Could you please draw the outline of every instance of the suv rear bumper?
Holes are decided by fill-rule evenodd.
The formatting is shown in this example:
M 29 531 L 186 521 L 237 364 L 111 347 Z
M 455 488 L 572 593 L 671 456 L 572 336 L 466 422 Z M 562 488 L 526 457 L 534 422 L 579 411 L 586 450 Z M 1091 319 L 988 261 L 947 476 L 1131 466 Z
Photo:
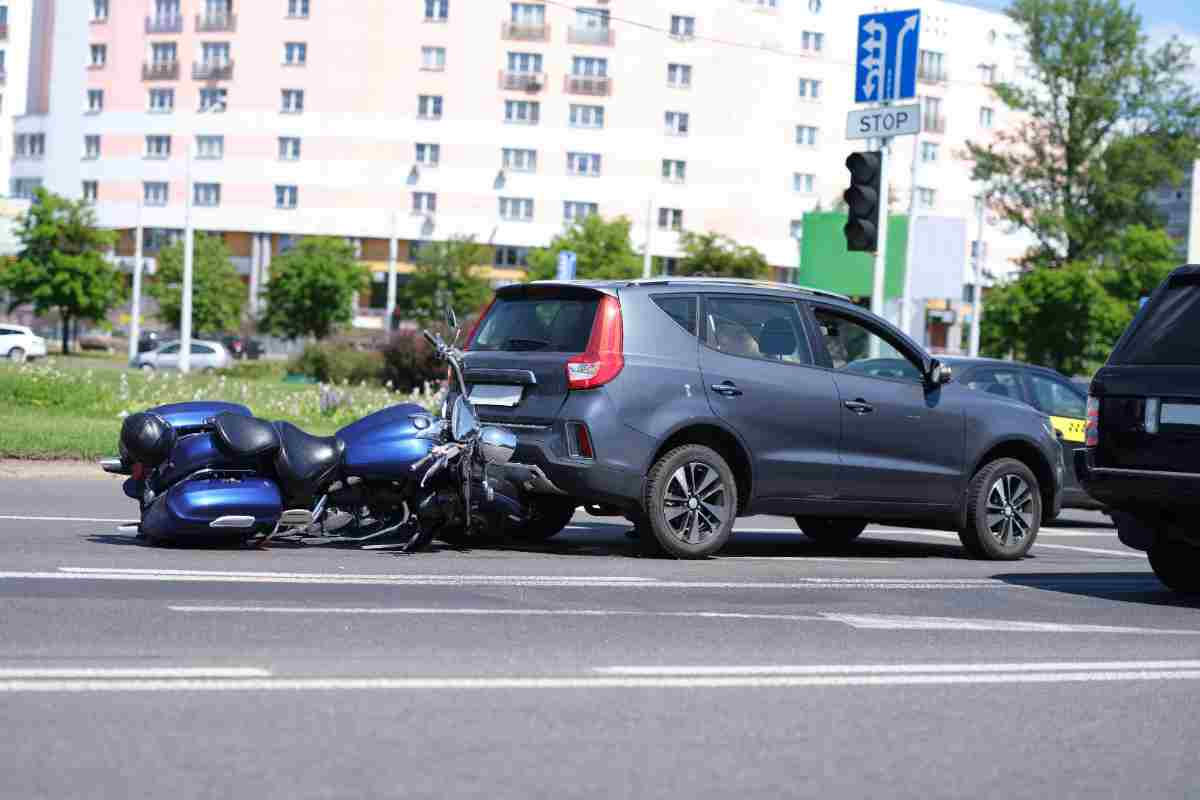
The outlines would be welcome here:
M 1099 467 L 1095 466 L 1093 449 L 1080 449 L 1075 452 L 1076 473 L 1083 488 L 1095 499 L 1113 508 L 1134 511 L 1142 508 L 1164 512 L 1180 508 L 1200 508 L 1200 474 L 1132 469 Z

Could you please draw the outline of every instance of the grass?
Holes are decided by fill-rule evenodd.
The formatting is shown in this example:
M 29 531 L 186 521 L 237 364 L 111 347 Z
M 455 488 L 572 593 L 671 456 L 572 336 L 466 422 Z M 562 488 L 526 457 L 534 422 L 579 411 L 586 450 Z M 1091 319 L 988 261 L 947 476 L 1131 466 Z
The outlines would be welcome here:
M 257 415 L 274 420 L 287 420 L 317 434 L 326 435 L 370 413 L 398 403 L 415 402 L 433 410 L 439 406 L 442 398 L 433 386 L 412 394 L 397 393 L 380 386 L 299 384 L 282 382 L 283 367 L 266 366 L 256 369 L 236 369 L 225 374 L 184 376 L 179 373 L 151 373 L 106 369 L 62 369 L 57 358 L 19 366 L 0 364 L 0 458 L 90 459 L 115 454 L 121 421 L 128 414 L 166 403 L 194 400 L 223 400 L 244 403 Z

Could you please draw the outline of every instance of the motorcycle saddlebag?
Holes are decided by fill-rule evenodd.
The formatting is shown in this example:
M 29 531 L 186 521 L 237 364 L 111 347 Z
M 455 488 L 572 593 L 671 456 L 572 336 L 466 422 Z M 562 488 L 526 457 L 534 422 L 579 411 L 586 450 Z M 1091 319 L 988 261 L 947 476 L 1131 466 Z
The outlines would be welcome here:
M 276 483 L 259 477 L 249 477 L 238 479 L 193 480 L 177 483 L 145 510 L 140 530 L 152 539 L 198 539 L 226 536 L 235 532 L 271 531 L 277 524 L 282 512 L 282 498 Z M 213 526 L 220 519 L 220 524 Z

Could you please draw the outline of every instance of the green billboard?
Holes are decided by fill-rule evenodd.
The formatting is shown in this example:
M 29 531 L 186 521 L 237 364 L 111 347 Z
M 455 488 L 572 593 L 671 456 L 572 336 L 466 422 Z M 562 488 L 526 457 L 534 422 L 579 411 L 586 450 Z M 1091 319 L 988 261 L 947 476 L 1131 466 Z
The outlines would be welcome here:
M 836 292 L 854 297 L 868 297 L 872 294 L 874 257 L 871 253 L 849 252 L 843 230 L 848 218 L 845 213 L 831 212 L 812 212 L 804 215 L 797 283 L 804 286 Z M 903 290 L 908 232 L 908 216 L 890 216 L 885 275 L 885 298 L 899 298 Z

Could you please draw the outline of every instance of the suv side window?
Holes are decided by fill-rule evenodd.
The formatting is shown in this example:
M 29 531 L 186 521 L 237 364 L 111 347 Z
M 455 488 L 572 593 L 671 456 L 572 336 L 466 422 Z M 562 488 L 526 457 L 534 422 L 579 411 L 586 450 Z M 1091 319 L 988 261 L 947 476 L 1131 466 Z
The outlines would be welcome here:
M 698 336 L 697 325 L 698 316 L 697 309 L 698 297 L 694 295 L 659 295 L 651 297 L 654 303 L 684 329 L 694 336 Z
M 705 299 L 704 321 L 706 345 L 726 354 L 787 363 L 807 365 L 812 364 L 812 357 L 796 305 L 793 301 L 753 297 L 707 295 Z
M 1019 372 L 1009 368 L 979 367 L 965 375 L 963 382 L 968 388 L 1025 402 L 1026 399 L 1022 390 Z
M 813 313 L 821 338 L 820 348 L 829 366 L 836 370 L 861 374 L 873 377 L 922 383 L 924 379 L 921 369 L 900 349 L 889 340 L 857 320 L 827 308 L 813 307 Z
M 1036 408 L 1051 416 L 1079 419 L 1084 419 L 1086 415 L 1086 400 L 1065 382 L 1039 373 L 1030 372 L 1029 377 Z

